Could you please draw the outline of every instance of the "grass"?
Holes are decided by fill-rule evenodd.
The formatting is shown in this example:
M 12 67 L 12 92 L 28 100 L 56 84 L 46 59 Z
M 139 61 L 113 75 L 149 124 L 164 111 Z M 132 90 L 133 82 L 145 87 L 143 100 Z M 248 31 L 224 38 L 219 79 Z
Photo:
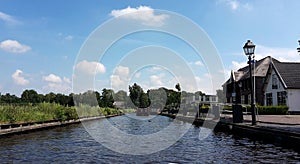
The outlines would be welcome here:
M 108 108 L 92 107 L 85 105 L 81 105 L 78 107 L 73 107 L 63 106 L 58 104 L 52 103 L 42 103 L 33 105 L 32 104 L 20 105 L 12 104 L 4 105 L 0 105 L 0 124 L 14 123 L 35 122 L 52 121 L 57 120 L 62 121 L 81 118 L 81 117 L 104 116 L 114 114 L 121 114 L 122 111 L 112 108 Z

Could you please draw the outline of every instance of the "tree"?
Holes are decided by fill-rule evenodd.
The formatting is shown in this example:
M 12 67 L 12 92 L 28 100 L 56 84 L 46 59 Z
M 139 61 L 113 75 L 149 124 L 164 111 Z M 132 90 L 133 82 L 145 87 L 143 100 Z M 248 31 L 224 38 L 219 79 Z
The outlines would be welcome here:
M 160 88 L 158 89 L 152 89 L 147 91 L 147 95 L 149 96 L 149 105 L 151 105 L 151 107 L 158 109 L 162 109 L 166 106 L 167 100 L 167 93 L 165 89 L 164 88 Z
M 181 90 L 181 88 L 179 83 L 178 82 L 175 86 L 175 87 L 179 93 Z
M 113 102 L 114 104 L 114 100 L 113 96 L 114 92 L 112 89 L 108 89 L 105 88 L 102 90 L 102 94 L 100 104 L 101 107 L 108 107 L 112 108 L 114 107 Z
M 114 100 L 117 101 L 126 101 L 127 97 L 127 93 L 125 91 L 121 90 L 119 91 L 118 92 L 114 94 Z
M 38 103 L 42 101 L 39 100 L 39 96 L 38 94 L 35 90 L 31 89 L 32 90 L 27 90 L 23 91 L 22 95 L 21 93 L 21 98 L 23 102 L 28 103 Z
M 52 92 L 49 93 L 44 96 L 44 101 L 50 103 L 54 103 L 56 100 L 56 94 L 55 94 Z
M 18 97 L 14 95 L 9 95 L 11 94 L 7 93 L 4 95 L 0 95 L 1 96 L 0 99 L 0 103 L 19 103 L 20 102 L 20 98 L 18 98 Z
M 139 107 L 142 108 L 147 108 L 150 104 L 149 98 L 147 94 L 146 93 L 142 93 L 140 97 L 139 98 L 139 105 L 140 103 Z
M 140 98 L 141 96 L 144 92 L 142 88 L 138 85 L 135 83 L 134 82 L 133 86 L 129 86 L 129 92 L 130 92 L 129 96 L 132 102 L 136 107 L 140 107 Z

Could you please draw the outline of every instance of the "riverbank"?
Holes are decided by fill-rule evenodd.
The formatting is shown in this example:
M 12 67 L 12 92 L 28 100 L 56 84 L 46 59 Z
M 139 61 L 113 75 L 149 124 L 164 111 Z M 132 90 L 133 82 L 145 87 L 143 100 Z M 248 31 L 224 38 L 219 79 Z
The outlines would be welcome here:
M 43 130 L 62 126 L 66 126 L 72 124 L 76 124 L 87 121 L 92 121 L 92 120 L 108 118 L 118 116 L 123 115 L 123 112 L 122 114 L 118 114 L 103 116 L 88 117 L 77 119 L 68 120 L 64 121 L 54 121 L 34 122 L 24 123 L 4 124 L 0 124 L 0 136 L 9 135 L 15 134 L 26 133 L 33 131 Z
M 233 123 L 231 116 L 227 116 L 221 115 L 220 119 L 215 120 L 211 118 L 197 118 L 190 116 L 184 116 L 180 115 L 176 116 L 171 114 L 160 114 L 171 118 L 175 118 L 179 120 L 192 123 L 197 126 L 202 126 L 205 120 L 205 126 L 209 127 L 214 128 L 215 131 L 221 131 L 230 133 L 237 136 L 246 137 L 255 140 L 261 140 L 267 143 L 271 143 L 277 145 L 294 149 L 300 152 L 300 124 L 298 123 L 300 120 L 298 119 L 300 116 L 294 115 L 286 115 L 271 117 L 273 116 L 259 116 L 260 118 L 256 125 L 251 125 L 251 116 L 244 115 L 244 123 Z

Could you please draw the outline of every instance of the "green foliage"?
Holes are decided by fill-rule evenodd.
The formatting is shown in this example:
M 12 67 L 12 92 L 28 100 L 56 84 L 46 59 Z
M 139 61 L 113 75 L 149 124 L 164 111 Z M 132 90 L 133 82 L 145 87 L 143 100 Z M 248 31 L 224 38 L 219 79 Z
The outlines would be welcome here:
M 259 116 L 260 115 L 284 115 L 288 114 L 288 107 L 286 106 L 257 106 Z M 251 107 L 249 106 L 247 106 L 247 110 L 250 111 Z
M 111 108 L 115 107 L 113 105 L 114 101 L 113 94 L 114 96 L 114 91 L 112 89 L 108 89 L 104 88 L 102 91 L 102 95 L 100 101 L 100 106 L 103 107 L 107 108 L 107 107 Z
M 258 111 L 258 114 L 261 115 L 284 115 L 288 114 L 288 109 L 290 109 L 286 106 L 259 106 L 257 105 L 256 107 Z M 243 112 L 251 112 L 251 106 L 244 106 L 243 108 Z M 228 110 L 232 111 L 232 107 L 230 106 L 225 106 L 224 105 L 223 110 Z
M 54 103 L 41 103 L 34 105 L 30 104 L 22 105 L 0 105 L 0 123 L 11 123 L 34 122 L 39 122 L 57 120 L 62 121 L 74 119 L 78 119 L 78 116 L 83 117 L 99 116 L 104 115 L 117 114 L 121 114 L 122 111 L 115 109 L 111 108 L 107 108 L 93 107 L 86 105 L 82 105 L 76 108 L 74 107 L 69 107 Z

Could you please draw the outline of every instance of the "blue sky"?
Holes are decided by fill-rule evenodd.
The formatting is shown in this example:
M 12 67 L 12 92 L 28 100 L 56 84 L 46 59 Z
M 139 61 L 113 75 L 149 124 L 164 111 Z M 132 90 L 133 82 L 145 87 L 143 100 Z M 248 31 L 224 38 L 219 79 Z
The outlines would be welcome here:
M 296 51 L 300 37 L 300 25 L 299 21 L 300 9 L 300 1 L 294 0 L 287 1 L 281 0 L 270 1 L 266 0 L 255 0 L 251 1 L 241 0 L 227 0 L 175 1 L 168 0 L 154 1 L 119 1 L 115 0 L 107 1 L 83 1 L 79 0 L 73 1 L 69 0 L 65 1 L 51 0 L 36 1 L 28 0 L 1 0 L 0 5 L 0 91 L 3 95 L 6 91 L 19 96 L 24 89 L 35 89 L 40 93 L 57 92 L 69 94 L 72 90 L 73 69 L 85 69 L 85 71 L 94 71 L 96 80 L 95 89 L 99 90 L 104 87 L 116 86 L 116 89 L 123 89 L 133 82 L 139 82 L 144 89 L 162 86 L 173 88 L 179 78 L 166 69 L 156 66 L 149 66 L 136 70 L 131 70 L 126 67 L 118 64 L 124 55 L 135 48 L 151 44 L 169 48 L 178 53 L 192 70 L 198 87 L 186 87 L 189 91 L 201 90 L 208 93 L 214 93 L 209 81 L 210 75 L 206 68 L 205 62 L 195 55 L 191 48 L 173 37 L 165 34 L 148 32 L 132 34 L 123 38 L 118 42 L 98 61 L 76 61 L 80 49 L 93 31 L 99 26 L 123 13 L 144 8 L 153 11 L 152 15 L 141 15 L 135 21 L 146 26 L 161 23 L 168 17 L 157 20 L 153 19 L 161 16 L 154 9 L 170 11 L 181 15 L 194 22 L 204 30 L 216 47 L 224 66 L 225 77 L 228 77 L 228 72 L 232 69 L 236 69 L 245 65 L 247 59 L 243 52 L 242 48 L 247 39 L 251 39 L 256 45 L 256 59 L 270 55 L 282 61 L 300 61 L 300 57 Z M 180 29 L 183 25 L 178 22 L 178 26 L 173 28 Z

